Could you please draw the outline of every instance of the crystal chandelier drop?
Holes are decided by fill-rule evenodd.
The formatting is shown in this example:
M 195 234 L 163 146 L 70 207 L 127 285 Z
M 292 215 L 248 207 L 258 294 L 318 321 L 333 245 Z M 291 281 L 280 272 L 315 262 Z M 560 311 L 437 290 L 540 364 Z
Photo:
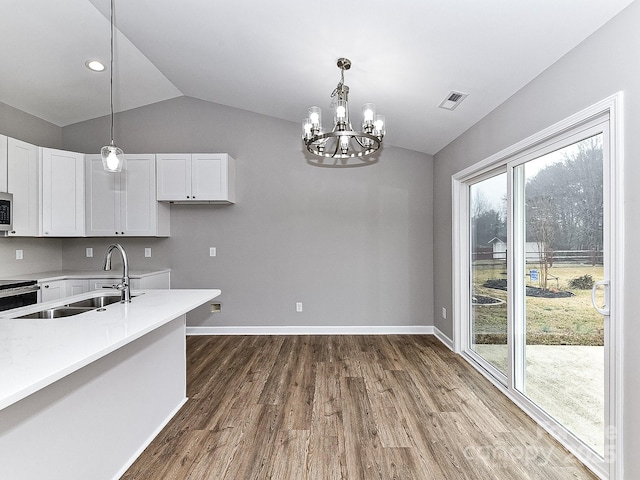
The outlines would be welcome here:
M 351 69 L 351 61 L 346 58 L 340 58 L 336 63 L 341 72 L 341 79 L 331 96 L 333 100 L 331 104 L 334 109 L 334 125 L 331 131 L 323 132 L 321 109 L 316 106 L 309 108 L 309 116 L 303 121 L 302 128 L 303 140 L 309 152 L 321 158 L 311 163 L 321 166 L 343 167 L 362 166 L 372 164 L 377 161 L 364 158 L 380 149 L 385 132 L 384 116 L 376 114 L 375 105 L 371 103 L 364 104 L 362 108 L 362 131 L 354 131 L 349 116 L 348 97 L 349 87 L 344 84 L 344 71 Z M 326 158 L 335 159 L 333 163 L 325 164 Z
M 110 144 L 101 148 L 101 154 L 103 166 L 103 169 L 108 172 L 121 172 L 123 165 L 124 155 L 122 150 L 114 144 L 114 118 L 113 95 L 113 73 L 114 41 L 114 24 L 113 20 L 114 0 L 111 0 L 110 26 L 111 26 L 110 60 L 110 96 L 111 118 L 111 139 Z

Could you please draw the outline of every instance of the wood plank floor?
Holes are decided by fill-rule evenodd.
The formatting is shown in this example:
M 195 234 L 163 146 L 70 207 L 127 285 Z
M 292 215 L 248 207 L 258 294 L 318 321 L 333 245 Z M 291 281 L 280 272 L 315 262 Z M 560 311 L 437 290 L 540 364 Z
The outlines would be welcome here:
M 596 479 L 589 471 L 468 364 L 447 349 L 434 336 L 200 336 L 187 338 L 187 376 L 189 401 L 121 478 L 126 479 L 215 479 L 280 479 L 284 480 L 379 479 L 509 479 Z

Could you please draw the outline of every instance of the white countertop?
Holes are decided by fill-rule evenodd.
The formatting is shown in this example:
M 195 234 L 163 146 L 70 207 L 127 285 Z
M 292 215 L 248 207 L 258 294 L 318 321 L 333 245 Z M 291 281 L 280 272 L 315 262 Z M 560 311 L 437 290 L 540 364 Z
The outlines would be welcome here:
M 55 319 L 7 319 L 83 299 L 118 292 L 114 290 L 96 291 L 8 311 L 0 312 L 0 410 L 10 405 L 123 346 L 220 295 L 220 289 L 177 290 L 157 290 L 133 291 L 132 295 L 137 295 L 130 304 L 116 303 L 108 306 L 101 312 L 95 310 L 77 315 Z
M 49 282 L 58 280 L 73 279 L 89 279 L 112 278 L 122 278 L 122 268 L 119 267 L 109 271 L 105 271 L 101 269 L 91 270 L 59 270 L 9 276 L 2 279 L 11 280 L 35 280 L 39 282 Z M 129 278 L 142 278 L 148 276 L 169 272 L 172 271 L 168 268 L 156 268 L 154 269 L 131 269 L 129 273 Z

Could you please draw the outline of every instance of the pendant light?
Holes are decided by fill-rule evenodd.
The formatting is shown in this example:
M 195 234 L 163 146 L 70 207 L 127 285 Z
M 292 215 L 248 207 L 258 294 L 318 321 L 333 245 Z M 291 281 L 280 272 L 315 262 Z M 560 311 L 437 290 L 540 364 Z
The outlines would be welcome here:
M 114 0 L 111 0 L 110 21 L 111 33 L 110 56 L 110 100 L 111 122 L 110 133 L 111 131 L 111 140 L 109 145 L 102 147 L 101 152 L 102 161 L 104 170 L 108 172 L 121 172 L 123 165 L 123 151 L 114 144 L 114 118 L 113 95 L 113 86 L 114 42 L 114 24 L 113 20 L 114 10 Z

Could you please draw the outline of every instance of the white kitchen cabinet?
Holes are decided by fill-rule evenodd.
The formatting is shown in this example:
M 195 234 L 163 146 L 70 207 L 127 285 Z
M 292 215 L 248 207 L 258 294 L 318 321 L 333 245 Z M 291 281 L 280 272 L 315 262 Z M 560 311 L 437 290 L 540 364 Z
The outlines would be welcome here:
M 7 147 L 8 139 L 5 135 L 0 135 L 0 192 L 8 192 L 7 185 L 7 173 L 8 169 L 7 160 Z
M 51 149 L 43 147 L 41 158 L 41 167 L 40 171 L 42 180 L 41 201 L 41 224 L 40 231 L 42 236 L 72 236 L 79 237 L 85 235 L 85 225 L 84 154 Z
M 69 279 L 65 281 L 66 296 L 78 295 L 79 294 L 86 293 L 90 291 L 89 286 L 91 282 L 87 279 Z
M 9 236 L 38 236 L 40 223 L 39 213 L 40 199 L 40 188 L 39 169 L 40 147 L 11 138 L 7 138 L 7 191 L 13 194 L 13 206 L 14 210 L 13 223 L 13 231 L 9 232 Z
M 155 154 L 144 154 L 140 155 L 125 155 L 122 173 L 104 172 L 100 155 L 87 155 L 85 164 L 86 170 L 86 236 L 169 236 L 170 228 L 170 213 L 168 205 L 158 203 L 156 199 L 156 171 Z
M 52 281 L 39 283 L 40 287 L 39 294 L 39 301 L 44 302 L 61 299 L 67 296 L 66 291 L 66 280 L 56 280 Z
M 178 203 L 235 203 L 235 160 L 227 154 L 156 154 L 158 171 L 157 192 L 157 200 Z

